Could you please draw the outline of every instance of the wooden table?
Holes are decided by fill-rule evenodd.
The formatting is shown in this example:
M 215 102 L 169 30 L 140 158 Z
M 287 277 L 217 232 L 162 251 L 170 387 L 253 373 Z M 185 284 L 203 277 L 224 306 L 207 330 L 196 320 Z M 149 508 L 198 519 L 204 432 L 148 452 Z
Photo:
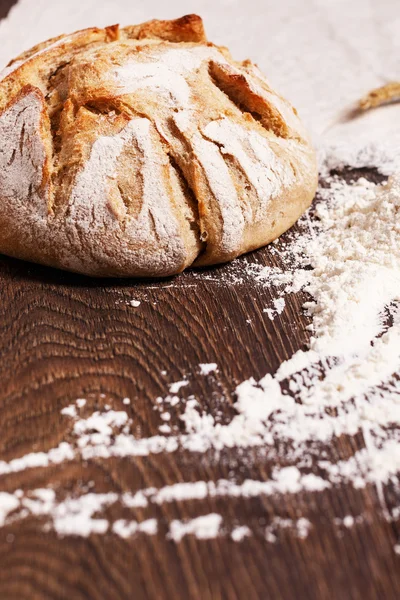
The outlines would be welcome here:
M 68 438 L 70 423 L 59 412 L 81 396 L 93 407 L 108 405 L 118 410 L 124 397 L 133 399 L 127 410 L 140 436 L 157 435 L 160 417 L 153 409 L 157 396 L 165 396 L 168 384 L 188 376 L 189 389 L 205 406 L 216 405 L 230 419 L 235 385 L 251 376 L 260 378 L 308 343 L 307 320 L 300 309 L 305 298 L 300 294 L 289 297 L 283 314 L 271 322 L 262 311 L 273 302 L 269 290 L 251 280 L 235 281 L 233 274 L 223 286 L 217 279 L 222 272 L 243 272 L 240 261 L 276 265 L 268 247 L 243 258 L 235 265 L 202 272 L 190 272 L 165 282 L 145 282 L 92 280 L 0 257 L 0 459 L 7 461 L 34 451 L 46 451 Z M 283 497 L 221 498 L 165 503 L 150 510 L 161 526 L 157 535 L 122 539 L 112 534 L 60 538 L 52 531 L 44 531 L 42 518 L 29 517 L 0 529 L 0 600 L 56 600 L 223 599 L 320 600 L 331 599 L 394 600 L 400 596 L 400 572 L 393 548 L 399 534 L 399 523 L 389 523 L 382 517 L 374 486 L 359 490 L 349 487 Z M 233 472 L 238 480 L 268 478 L 273 467 L 259 451 L 226 449 L 217 457 L 211 452 L 201 455 L 182 451 L 133 458 L 77 460 L 0 477 L 0 491 L 28 490 L 53 486 L 59 493 L 80 494 L 88 490 L 124 492 L 182 482 L 228 478 Z M 255 535 L 237 544 L 227 536 L 211 540 L 200 540 L 188 535 L 178 544 L 166 538 L 167 525 L 174 519 L 191 518 L 214 512 L 221 514 L 227 523 L 250 524 Z M 272 545 L 264 537 L 265 526 L 276 516 L 287 518 L 307 517 L 314 526 L 305 540 L 289 532 L 280 533 L 278 542 Z M 335 461 L 348 454 L 362 439 L 337 440 L 329 450 Z M 364 522 L 350 529 L 334 526 L 334 519 L 363 513 Z M 199 363 L 218 362 L 219 371 L 209 378 L 199 374 Z M 125 514 L 123 507 L 112 506 L 107 514 L 114 520 Z M 3 17 L 12 1 L 3 1 L 0 5 Z M 134 309 L 128 303 L 133 297 L 142 303 Z M 371 170 L 366 176 L 378 178 Z

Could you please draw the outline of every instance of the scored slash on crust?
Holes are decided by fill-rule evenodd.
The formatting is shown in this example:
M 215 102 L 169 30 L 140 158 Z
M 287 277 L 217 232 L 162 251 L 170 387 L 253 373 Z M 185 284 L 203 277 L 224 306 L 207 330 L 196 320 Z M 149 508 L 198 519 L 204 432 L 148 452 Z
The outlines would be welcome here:
M 316 189 L 317 172 L 314 153 L 294 109 L 272 89 L 251 61 L 235 64 L 228 51 L 207 42 L 201 19 L 193 14 L 174 21 L 155 21 L 122 29 L 117 26 L 101 29 L 90 29 L 47 42 L 22 55 L 4 72 L 0 85 L 0 166 L 6 173 L 0 180 L 0 232 L 7 232 L 0 244 L 0 251 L 10 255 L 91 275 L 112 276 L 170 276 L 193 264 L 204 265 L 223 262 L 270 242 L 288 228 L 310 204 Z M 19 143 L 9 129 L 20 102 L 27 104 L 26 118 L 19 118 Z M 15 160 L 19 150 L 19 176 L 25 183 L 11 193 L 9 180 L 16 177 Z

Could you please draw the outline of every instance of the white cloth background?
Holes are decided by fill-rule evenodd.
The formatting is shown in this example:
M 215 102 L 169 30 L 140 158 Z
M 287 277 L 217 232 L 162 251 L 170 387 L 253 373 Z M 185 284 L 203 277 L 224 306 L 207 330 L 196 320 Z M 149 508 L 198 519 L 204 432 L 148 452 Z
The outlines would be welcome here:
M 313 132 L 317 143 L 336 145 L 347 162 L 360 163 L 360 152 L 365 154 L 365 162 L 371 161 L 371 151 L 365 151 L 365 147 L 375 144 L 372 154 L 376 163 L 383 159 L 381 154 L 400 153 L 400 106 L 396 105 L 371 112 L 351 123 L 337 124 L 344 110 L 350 107 L 370 89 L 392 80 L 400 80 L 400 0 L 279 0 L 112 0 L 19 0 L 7 19 L 0 24 L 0 62 L 3 66 L 18 53 L 47 38 L 93 25 L 102 26 L 119 22 L 123 24 L 137 23 L 154 18 L 173 18 L 194 12 L 203 17 L 209 39 L 219 44 L 228 46 L 236 59 L 250 58 L 257 63 L 274 86 L 291 100 Z

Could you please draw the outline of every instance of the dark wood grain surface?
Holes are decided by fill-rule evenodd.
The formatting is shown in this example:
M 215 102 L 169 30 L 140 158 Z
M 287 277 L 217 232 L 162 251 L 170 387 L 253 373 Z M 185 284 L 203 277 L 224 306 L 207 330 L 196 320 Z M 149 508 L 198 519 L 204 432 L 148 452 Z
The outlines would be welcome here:
M 227 418 L 232 417 L 233 392 L 237 384 L 251 376 L 260 378 L 308 343 L 307 320 L 301 309 L 304 298 L 299 294 L 288 298 L 284 312 L 272 322 L 261 311 L 272 302 L 271 291 L 249 279 L 235 280 L 234 272 L 243 273 L 243 261 L 272 265 L 276 262 L 267 248 L 240 259 L 236 264 L 202 272 L 190 272 L 165 282 L 100 281 L 88 279 L 0 257 L 0 459 L 8 461 L 34 451 L 48 450 L 66 438 L 68 422 L 60 416 L 61 409 L 82 396 L 92 408 L 107 404 L 119 411 L 124 396 L 133 399 L 127 409 L 140 436 L 157 435 L 160 422 L 153 406 L 158 395 L 165 396 L 168 384 L 188 376 L 188 389 L 207 407 L 216 402 Z M 359 490 L 345 486 L 316 494 L 305 493 L 288 497 L 220 498 L 163 504 L 150 509 L 161 525 L 158 535 L 123 540 L 112 534 L 62 538 L 44 529 L 41 519 L 30 517 L 0 529 L 0 600 L 136 600 L 143 599 L 262 600 L 397 599 L 400 594 L 399 557 L 392 551 L 399 534 L 399 522 L 388 523 L 382 516 L 374 486 Z M 215 454 L 195 455 L 184 451 L 133 458 L 81 460 L 0 476 L 0 491 L 29 490 L 52 486 L 60 493 L 133 491 L 152 486 L 159 487 L 172 483 L 227 478 L 233 472 L 238 480 L 267 478 L 273 467 L 260 451 L 226 449 L 216 458 Z M 166 539 L 167 525 L 173 519 L 190 518 L 213 512 L 220 513 L 228 524 L 250 524 L 255 535 L 236 544 L 228 537 L 205 541 L 188 536 L 178 544 Z M 283 531 L 275 545 L 266 542 L 263 532 L 274 516 L 286 518 L 308 517 L 314 526 L 306 540 Z M 339 439 L 330 450 L 335 460 L 347 456 L 358 440 Z M 362 523 L 352 529 L 338 528 L 332 521 L 348 515 L 365 515 Z M 218 362 L 219 372 L 208 377 L 198 375 L 198 364 Z M 111 519 L 124 516 L 124 508 L 113 505 L 108 511 Z M 134 518 L 147 518 L 147 509 L 135 509 Z M 6 14 L 10 2 L 0 2 L 0 15 Z M 142 301 L 136 310 L 127 304 L 132 298 Z M 388 493 L 388 505 L 396 499 Z
M 1 0 L 0 5 L 0 19 L 1 19 L 5 18 L 8 14 L 13 5 L 16 3 L 16 0 Z

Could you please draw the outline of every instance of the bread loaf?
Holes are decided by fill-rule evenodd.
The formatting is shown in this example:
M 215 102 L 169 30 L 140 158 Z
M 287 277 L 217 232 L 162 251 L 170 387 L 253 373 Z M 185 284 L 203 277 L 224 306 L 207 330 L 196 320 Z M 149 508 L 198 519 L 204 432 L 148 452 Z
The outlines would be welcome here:
M 269 243 L 291 226 L 312 202 L 316 190 L 317 174 L 315 154 L 293 107 L 273 91 L 257 67 L 249 61 L 235 62 L 226 49 L 207 42 L 201 19 L 193 14 L 174 21 L 154 21 L 126 28 L 89 29 L 50 40 L 17 57 L 0 75 L 0 253 L 93 276 L 146 277 L 173 275 L 192 265 L 207 265 L 224 262 Z

